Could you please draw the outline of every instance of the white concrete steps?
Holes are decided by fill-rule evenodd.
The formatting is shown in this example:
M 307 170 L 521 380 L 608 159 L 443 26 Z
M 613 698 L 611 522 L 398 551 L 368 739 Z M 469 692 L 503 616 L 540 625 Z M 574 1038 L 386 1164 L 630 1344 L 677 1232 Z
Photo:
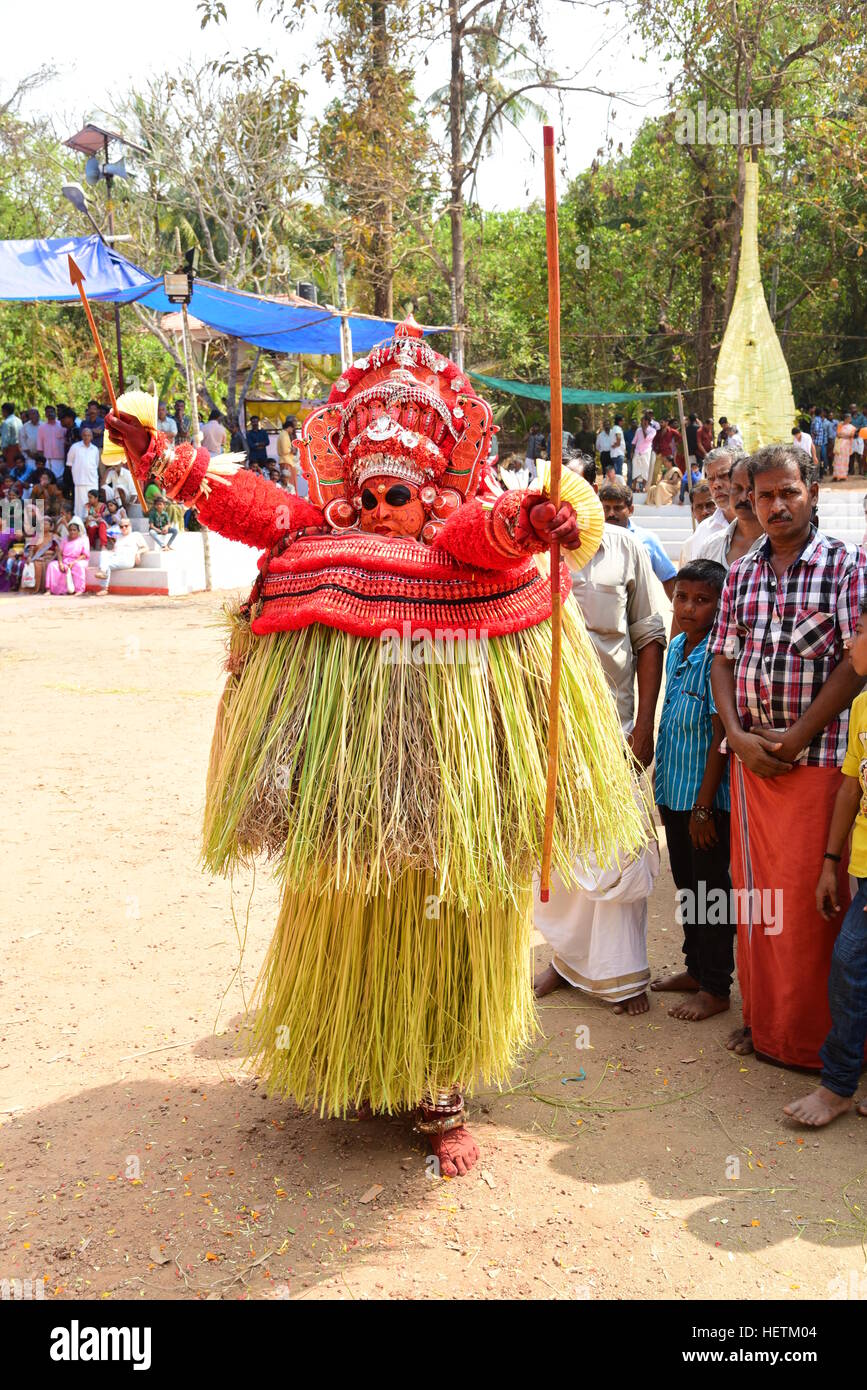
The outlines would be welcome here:
M 150 595 L 181 595 L 206 589 L 203 537 L 199 532 L 179 533 L 170 552 L 161 551 L 147 533 L 147 521 L 133 518 L 133 528 L 145 535 L 148 550 L 134 569 L 112 572 L 108 592 L 113 595 L 139 596 Z M 257 575 L 258 550 L 210 532 L 209 537 L 211 587 L 216 590 L 223 589 L 249 591 Z M 88 569 L 86 587 L 89 592 L 98 592 L 104 586 L 96 577 L 99 555 Z

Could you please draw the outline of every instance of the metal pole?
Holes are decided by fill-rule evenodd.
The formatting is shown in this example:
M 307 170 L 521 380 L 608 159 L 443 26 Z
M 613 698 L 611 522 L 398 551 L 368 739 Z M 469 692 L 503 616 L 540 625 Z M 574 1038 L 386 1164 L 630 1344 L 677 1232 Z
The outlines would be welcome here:
M 123 366 L 120 315 L 119 305 L 115 302 L 114 309 L 118 386 L 121 393 L 125 392 L 125 383 Z M 105 175 L 106 189 L 106 208 L 109 239 L 109 249 L 113 248 L 113 240 L 115 227 L 114 220 L 113 195 L 113 175 Z M 106 163 L 108 162 L 108 138 L 104 139 L 104 151 Z
M 351 331 L 346 315 L 348 308 L 343 245 L 339 241 L 335 243 L 334 252 L 338 298 L 338 308 L 342 311 L 340 320 L 341 366 L 342 371 L 352 364 L 352 352 Z
M 190 399 L 190 438 L 193 445 L 199 448 L 199 425 L 194 374 L 192 362 L 192 353 L 188 322 L 187 303 L 182 303 L 182 334 L 187 388 Z M 212 591 L 211 557 L 208 527 L 203 525 L 201 530 L 206 591 Z

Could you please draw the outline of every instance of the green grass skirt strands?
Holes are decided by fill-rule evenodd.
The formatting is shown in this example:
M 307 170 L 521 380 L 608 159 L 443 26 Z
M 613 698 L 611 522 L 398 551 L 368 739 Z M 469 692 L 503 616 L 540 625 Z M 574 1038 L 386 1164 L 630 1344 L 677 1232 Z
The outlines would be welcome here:
M 223 873 L 264 853 L 284 881 L 280 919 L 258 984 L 253 1049 L 269 1086 L 327 1114 L 341 1114 L 365 1098 L 379 1111 L 416 1105 L 427 1086 L 502 1080 L 536 1027 L 531 978 L 532 876 L 540 858 L 544 822 L 550 623 L 495 640 L 455 660 L 412 661 L 413 645 L 397 660 L 384 644 L 320 626 L 255 639 L 238 613 L 230 614 L 230 674 L 221 703 L 210 761 L 203 853 L 208 868 Z M 554 865 L 568 881 L 573 861 L 589 849 L 602 860 L 634 852 L 646 835 L 614 703 L 575 604 L 565 604 L 560 749 Z
M 435 892 L 466 909 L 508 899 L 529 884 L 540 858 L 544 822 L 550 657 L 550 623 L 489 641 L 469 660 L 390 660 L 387 645 L 320 626 L 255 639 L 237 614 L 230 618 L 230 676 L 221 702 L 209 768 L 203 850 L 207 868 L 223 874 L 263 853 L 286 880 L 301 891 L 350 892 L 369 898 L 388 892 L 395 879 L 410 870 L 431 875 Z M 644 842 L 644 835 L 615 705 L 577 608 L 571 599 L 565 604 L 559 770 L 553 865 L 567 881 L 575 858 L 588 850 L 606 860 L 616 845 L 626 854 Z
M 390 894 L 366 900 L 349 893 L 325 896 L 287 888 L 276 929 L 256 991 L 258 1007 L 251 1046 L 269 1092 L 292 1095 L 301 1107 L 318 1108 L 323 1115 L 342 1115 L 366 1099 L 374 1110 L 391 1112 L 416 1106 L 428 1089 L 480 1078 L 487 1084 L 499 1084 L 533 1036 L 536 1024 L 530 972 L 531 891 L 523 890 L 517 900 L 467 912 L 438 899 L 430 876 L 410 872 L 397 879 Z

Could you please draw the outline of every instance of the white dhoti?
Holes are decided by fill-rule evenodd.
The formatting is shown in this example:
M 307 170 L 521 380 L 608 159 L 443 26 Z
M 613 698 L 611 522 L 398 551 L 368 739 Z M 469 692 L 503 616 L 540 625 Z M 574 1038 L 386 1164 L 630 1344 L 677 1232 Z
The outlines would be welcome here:
M 652 463 L 654 456 L 650 450 L 640 453 L 636 452 L 633 456 L 632 467 L 632 474 L 633 482 L 638 481 L 642 481 L 647 482 L 650 476 Z
M 88 500 L 88 496 L 90 489 L 88 485 L 84 485 L 74 484 L 74 512 L 77 517 L 84 517 Z
M 647 900 L 659 871 L 659 849 L 654 838 L 639 855 L 619 866 L 599 867 L 594 860 L 574 868 L 577 887 L 566 887 L 558 876 L 552 873 L 549 903 L 536 902 L 535 925 L 554 950 L 552 965 L 569 984 L 613 1004 L 641 993 L 649 983 L 650 972 L 647 954 Z

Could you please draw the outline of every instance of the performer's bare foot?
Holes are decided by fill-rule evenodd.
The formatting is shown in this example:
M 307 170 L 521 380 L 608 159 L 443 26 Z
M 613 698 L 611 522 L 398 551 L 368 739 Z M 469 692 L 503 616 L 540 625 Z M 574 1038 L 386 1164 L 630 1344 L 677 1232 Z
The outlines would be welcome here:
M 613 1014 L 620 1015 L 625 1013 L 631 1016 L 642 1014 L 649 1010 L 649 1003 L 646 992 L 638 994 L 613 1006 Z
M 860 1101 L 856 1107 L 856 1110 L 859 1115 L 863 1117 L 867 1117 L 867 1101 Z
M 722 1012 L 728 1011 L 730 1004 L 729 998 L 715 996 L 704 990 L 699 990 L 692 1000 L 685 1001 L 669 1009 L 669 1016 L 688 1021 L 701 1021 Z
M 567 981 L 550 965 L 534 976 L 534 994 L 536 998 L 542 998 L 560 988 L 566 987 Z
M 853 1102 L 851 1097 L 843 1097 L 820 1085 L 815 1091 L 783 1107 L 784 1113 L 800 1123 L 813 1127 L 823 1127 L 851 1109 Z M 865 1110 L 859 1105 L 859 1112 L 864 1114 Z
M 656 977 L 651 983 L 650 988 L 654 991 L 689 992 L 699 992 L 700 984 L 687 970 L 672 975 Z
M 741 1056 L 752 1054 L 754 1050 L 750 1027 L 744 1026 L 733 1031 L 726 1041 L 726 1048 Z
M 430 1134 L 428 1138 L 432 1151 L 439 1161 L 441 1175 L 446 1177 L 465 1176 L 478 1160 L 480 1156 L 478 1145 L 466 1127 L 460 1126 L 441 1134 Z

